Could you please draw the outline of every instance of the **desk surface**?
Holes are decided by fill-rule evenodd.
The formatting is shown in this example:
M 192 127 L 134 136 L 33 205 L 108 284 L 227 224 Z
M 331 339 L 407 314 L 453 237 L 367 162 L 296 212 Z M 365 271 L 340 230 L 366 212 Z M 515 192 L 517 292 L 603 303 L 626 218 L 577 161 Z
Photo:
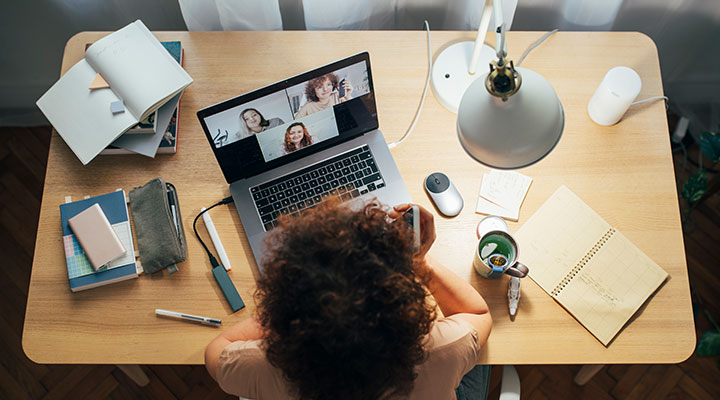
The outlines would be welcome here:
M 184 67 L 195 80 L 181 100 L 178 153 L 150 159 L 139 156 L 100 156 L 84 167 L 55 132 L 52 136 L 23 334 L 23 350 L 35 363 L 163 364 L 202 364 L 205 345 L 220 331 L 212 328 L 154 317 L 155 307 L 221 318 L 225 329 L 254 312 L 253 290 L 257 269 L 234 206 L 214 208 L 212 216 L 232 263 L 231 277 L 248 307 L 233 315 L 213 279 L 209 262 L 189 228 L 198 209 L 229 195 L 229 190 L 195 115 L 196 110 L 363 50 L 370 51 L 381 127 L 388 141 L 398 140 L 412 120 L 425 82 L 427 63 L 425 32 L 410 32 L 156 32 L 161 40 L 181 40 L 185 50 Z M 670 279 L 607 349 L 529 278 L 523 281 L 521 302 L 515 322 L 509 320 L 507 308 L 507 281 L 486 281 L 474 274 L 471 264 L 476 239 L 475 226 L 483 216 L 473 212 L 482 176 L 488 169 L 467 157 L 456 138 L 455 115 L 443 109 L 430 92 L 412 137 L 392 151 L 414 201 L 433 209 L 421 186 L 424 176 L 441 169 L 452 178 L 467 204 L 459 216 L 450 220 L 436 215 L 438 238 L 430 253 L 474 285 L 486 299 L 494 319 L 494 329 L 480 359 L 487 364 L 677 363 L 689 357 L 696 345 L 685 256 L 665 109 L 661 101 L 634 106 L 616 127 L 598 127 L 587 117 L 586 104 L 606 72 L 617 64 L 634 68 L 644 80 L 639 99 L 663 94 L 656 45 L 640 33 L 557 33 L 527 56 L 523 66 L 544 75 L 555 88 L 566 111 L 566 127 L 556 150 L 538 164 L 519 170 L 534 179 L 520 214 L 519 223 L 509 223 L 514 233 L 562 183 L 566 185 L 670 274 Z M 76 199 L 122 188 L 128 190 L 160 175 L 177 186 L 188 242 L 188 258 L 174 275 L 150 276 L 77 293 L 69 292 L 58 206 L 68 194 Z M 84 46 L 107 33 L 87 32 L 74 36 L 66 46 L 62 68 L 63 73 L 82 58 Z M 510 32 L 507 37 L 510 56 L 516 60 L 529 44 L 541 36 L 542 32 Z M 474 32 L 433 32 L 433 53 L 460 40 L 474 40 Z

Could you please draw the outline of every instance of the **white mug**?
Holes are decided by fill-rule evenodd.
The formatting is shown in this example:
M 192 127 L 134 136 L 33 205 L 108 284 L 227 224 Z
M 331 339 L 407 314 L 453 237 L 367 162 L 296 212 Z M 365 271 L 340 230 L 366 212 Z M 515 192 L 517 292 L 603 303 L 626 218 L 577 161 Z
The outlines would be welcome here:
M 478 226 L 478 233 L 480 239 L 474 253 L 473 262 L 473 266 L 478 274 L 486 278 L 497 278 L 503 274 L 521 278 L 526 276 L 530 270 L 526 266 L 518 261 L 518 247 L 516 241 L 509 233 L 505 223 L 500 217 L 490 216 L 483 219 Z

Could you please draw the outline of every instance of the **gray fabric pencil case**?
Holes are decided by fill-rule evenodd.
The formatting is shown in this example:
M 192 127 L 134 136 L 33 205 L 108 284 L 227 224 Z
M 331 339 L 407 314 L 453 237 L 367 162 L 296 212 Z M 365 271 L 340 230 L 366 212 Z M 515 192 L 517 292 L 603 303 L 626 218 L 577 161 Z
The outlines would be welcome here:
M 184 261 L 187 256 L 187 245 L 181 217 L 178 197 L 174 186 L 160 178 L 156 178 L 137 188 L 130 191 L 130 204 L 132 217 L 135 229 L 140 259 L 144 272 L 150 274 L 171 266 L 171 273 L 176 270 L 174 264 Z

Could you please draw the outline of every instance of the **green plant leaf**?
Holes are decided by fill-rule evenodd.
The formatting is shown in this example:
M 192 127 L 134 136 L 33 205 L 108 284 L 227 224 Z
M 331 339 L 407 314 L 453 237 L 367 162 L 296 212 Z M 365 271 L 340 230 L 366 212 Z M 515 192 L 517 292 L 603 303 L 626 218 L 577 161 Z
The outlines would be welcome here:
M 709 357 L 713 356 L 720 355 L 720 332 L 714 329 L 705 332 L 699 341 L 697 347 L 697 356 Z
M 706 174 L 702 171 L 698 171 L 698 172 L 689 178 L 687 182 L 686 181 L 682 188 L 681 194 L 684 199 L 690 203 L 693 203 L 699 200 L 705 193 L 707 189 L 708 179 Z
M 701 133 L 700 140 L 700 147 L 702 152 L 705 157 L 714 162 L 718 162 L 720 159 L 720 135 L 716 132 L 706 132 Z

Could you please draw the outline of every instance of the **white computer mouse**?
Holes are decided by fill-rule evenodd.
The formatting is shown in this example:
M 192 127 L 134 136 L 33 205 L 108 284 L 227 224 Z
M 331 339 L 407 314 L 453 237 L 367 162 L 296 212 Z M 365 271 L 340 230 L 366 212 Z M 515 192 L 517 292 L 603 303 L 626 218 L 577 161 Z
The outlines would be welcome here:
M 425 180 L 424 185 L 425 189 L 433 202 L 439 211 L 446 216 L 452 217 L 458 215 L 462 209 L 464 204 L 463 200 L 460 194 L 448 177 L 443 172 L 432 172 Z

